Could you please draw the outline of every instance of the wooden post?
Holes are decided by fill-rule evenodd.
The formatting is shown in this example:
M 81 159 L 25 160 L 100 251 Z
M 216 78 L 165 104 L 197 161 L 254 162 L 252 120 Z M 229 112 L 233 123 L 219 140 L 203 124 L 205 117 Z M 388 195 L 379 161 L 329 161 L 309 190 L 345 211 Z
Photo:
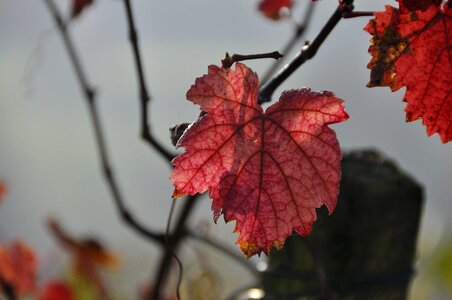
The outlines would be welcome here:
M 413 265 L 416 249 L 416 243 L 422 208 L 423 198 L 422 187 L 384 156 L 376 151 L 356 151 L 345 155 L 342 164 L 342 175 L 341 190 L 336 211 L 329 217 L 325 209 L 320 209 L 318 213 L 319 217 L 310 236 L 306 238 L 294 235 L 287 240 L 282 251 L 271 251 L 268 272 L 264 273 L 262 280 L 266 300 L 313 299 L 382 299 L 389 300 L 406 298 L 407 289 L 414 272 Z

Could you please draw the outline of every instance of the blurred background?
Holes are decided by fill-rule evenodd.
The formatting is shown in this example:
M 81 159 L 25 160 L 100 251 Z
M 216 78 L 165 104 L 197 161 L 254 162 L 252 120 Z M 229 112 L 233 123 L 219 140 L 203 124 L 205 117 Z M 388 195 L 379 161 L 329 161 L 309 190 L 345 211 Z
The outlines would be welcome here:
M 159 248 L 143 240 L 121 223 L 99 169 L 99 161 L 86 106 L 59 35 L 43 1 L 15 0 L 0 0 L 0 180 L 6 183 L 8 192 L 0 208 L 0 243 L 19 238 L 34 246 L 40 255 L 39 278 L 43 279 L 59 271 L 54 257 L 65 257 L 44 226 L 48 217 L 53 215 L 73 234 L 97 236 L 113 251 L 121 255 L 122 265 L 111 279 L 125 297 L 135 298 L 138 286 L 149 282 L 159 258 Z M 367 52 L 370 36 L 362 30 L 369 17 L 342 20 L 313 59 L 304 65 L 282 85 L 275 95 L 286 89 L 308 86 L 316 90 L 330 90 L 344 100 L 350 119 L 345 123 L 334 126 L 343 149 L 376 148 L 395 160 L 399 166 L 424 186 L 426 199 L 418 250 L 419 270 L 412 288 L 411 299 L 447 299 L 451 297 L 452 205 L 452 144 L 443 145 L 437 135 L 428 138 L 421 122 L 405 123 L 403 96 L 404 89 L 392 94 L 388 88 L 365 88 L 370 74 L 366 66 L 370 58 Z M 197 77 L 207 72 L 207 65 L 219 63 L 225 52 L 247 54 L 281 50 L 292 35 L 293 23 L 289 20 L 277 22 L 266 19 L 257 10 L 257 1 L 230 0 L 226 1 L 146 1 L 133 1 L 147 81 L 152 97 L 150 112 L 153 132 L 163 144 L 171 148 L 168 129 L 175 124 L 195 120 L 199 109 L 185 99 L 185 93 Z M 171 202 L 172 185 L 168 178 L 171 168 L 139 138 L 139 104 L 136 76 L 132 58 L 123 3 L 118 0 L 97 0 L 80 17 L 71 23 L 70 29 L 90 81 L 98 91 L 98 104 L 114 169 L 128 206 L 140 221 L 152 228 L 164 230 Z M 223 296 L 253 279 L 246 270 L 220 253 L 191 241 L 183 242 L 181 250 L 187 269 L 197 263 L 195 253 L 201 250 L 214 275 L 221 278 L 221 291 Z M 239 252 L 234 243 L 233 224 L 213 223 L 209 199 L 204 197 L 189 221 L 194 225 L 207 224 L 209 232 Z M 318 3 L 305 39 L 312 39 L 335 9 L 337 1 L 325 0 Z M 356 0 L 356 10 L 382 10 L 385 3 L 396 5 L 395 1 Z M 263 74 L 272 61 L 264 60 L 247 63 L 259 74 Z M 300 22 L 306 1 L 300 1 L 293 11 L 293 18 Z M 69 0 L 55 0 L 66 17 L 70 16 Z M 294 56 L 295 52 L 286 54 L 286 59 Z

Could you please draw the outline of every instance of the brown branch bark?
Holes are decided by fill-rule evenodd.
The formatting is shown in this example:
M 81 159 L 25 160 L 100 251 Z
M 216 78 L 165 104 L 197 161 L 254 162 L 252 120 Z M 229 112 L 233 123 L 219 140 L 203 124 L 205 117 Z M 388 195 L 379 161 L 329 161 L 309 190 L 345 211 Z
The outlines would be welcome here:
M 139 46 L 139 41 L 130 0 L 123 0 L 125 6 L 129 31 L 129 38 L 132 48 L 136 71 L 138 80 L 140 104 L 141 106 L 141 137 L 169 163 L 176 155 L 167 149 L 159 142 L 156 139 L 152 134 L 150 128 L 148 105 L 151 99 L 146 83 Z

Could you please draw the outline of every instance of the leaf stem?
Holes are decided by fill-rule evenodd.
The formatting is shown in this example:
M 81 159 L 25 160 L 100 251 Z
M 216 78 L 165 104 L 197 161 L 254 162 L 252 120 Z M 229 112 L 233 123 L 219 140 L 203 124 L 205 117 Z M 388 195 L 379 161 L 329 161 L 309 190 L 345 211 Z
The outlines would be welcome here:
M 147 239 L 158 243 L 164 245 L 164 238 L 163 234 L 151 231 L 138 222 L 126 207 L 121 193 L 112 170 L 99 115 L 96 103 L 96 94 L 94 88 L 89 84 L 73 42 L 65 24 L 53 0 L 44 0 L 55 22 L 60 33 L 79 82 L 82 91 L 85 98 L 94 132 L 101 164 L 102 173 L 107 183 L 117 209 L 123 221 L 128 225 L 136 232 Z
M 129 32 L 129 38 L 132 48 L 133 54 L 138 80 L 141 109 L 141 137 L 155 150 L 169 162 L 176 156 L 159 143 L 151 133 L 150 128 L 150 124 L 148 112 L 148 105 L 151 99 L 146 83 L 145 78 L 142 61 L 139 48 L 139 41 L 130 0 L 123 0 L 126 10 Z
M 344 12 L 351 11 L 353 10 L 353 0 L 344 0 L 336 9 L 330 18 L 312 42 L 301 49 L 291 62 L 283 67 L 270 81 L 263 85 L 260 89 L 258 103 L 262 104 L 262 103 L 271 101 L 272 96 L 275 90 L 296 70 L 308 60 L 314 57 L 318 50 L 325 40 L 343 17 Z
M 258 54 L 245 55 L 237 54 L 233 54 L 231 57 L 228 52 L 226 52 L 225 56 L 222 60 L 221 59 L 222 67 L 226 69 L 229 68 L 236 62 L 247 60 L 261 59 L 266 58 L 272 58 L 277 60 L 282 57 L 283 57 L 283 55 L 277 51 L 273 51 L 273 52 Z

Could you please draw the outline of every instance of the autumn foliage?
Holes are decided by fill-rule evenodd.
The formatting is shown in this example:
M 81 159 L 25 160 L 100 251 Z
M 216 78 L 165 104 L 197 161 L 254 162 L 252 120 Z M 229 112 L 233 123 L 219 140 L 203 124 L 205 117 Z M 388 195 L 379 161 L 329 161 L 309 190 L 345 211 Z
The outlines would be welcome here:
M 36 288 L 36 284 L 35 280 L 37 267 L 37 257 L 33 249 L 27 244 L 19 240 L 15 240 L 11 245 L 5 244 L 0 245 L 0 282 L 12 289 L 17 296 L 25 296 L 33 294 Z
M 404 100 L 407 104 L 405 109 L 407 122 L 421 119 L 426 126 L 428 136 L 438 133 L 444 143 L 452 141 L 452 95 L 451 91 L 452 83 L 452 49 L 451 45 L 452 27 L 452 9 L 448 1 L 441 7 L 441 1 L 400 1 L 400 10 L 388 5 L 385 11 L 375 13 L 375 18 L 371 20 L 365 28 L 366 31 L 373 35 L 369 52 L 373 56 L 368 66 L 371 70 L 371 79 L 368 86 L 389 86 L 394 92 L 405 85 L 406 89 Z
M 209 192 L 215 223 L 221 215 L 226 222 L 235 221 L 236 242 L 247 258 L 264 253 L 268 255 L 273 248 L 281 249 L 287 238 L 294 232 L 306 237 L 310 233 L 317 218 L 316 209 L 325 206 L 330 214 L 335 210 L 338 198 L 342 155 L 335 132 L 328 126 L 348 120 L 342 100 L 329 91 L 319 92 L 306 88 L 285 90 L 277 101 L 264 110 L 258 101 L 260 89 L 258 75 L 244 64 L 236 62 L 234 68 L 210 65 L 206 74 L 198 78 L 186 94 L 187 99 L 200 108 L 200 116 L 190 125 L 184 124 L 181 128 L 188 127 L 177 141 L 177 147 L 183 147 L 185 151 L 171 161 L 174 169 L 170 177 L 174 185 L 173 198 Z M 407 121 L 422 120 L 429 136 L 438 133 L 443 143 L 452 142 L 452 2 L 437 0 L 397 0 L 398 7 L 388 5 L 377 12 L 364 28 L 372 37 L 369 52 L 372 57 L 367 66 L 371 70 L 368 87 L 388 86 L 393 92 L 406 87 L 403 98 Z M 0 243 L 0 292 L 11 297 L 33 297 L 39 300 L 77 299 L 77 288 L 64 280 L 54 279 L 39 285 L 36 277 L 38 260 L 35 251 L 24 242 L 17 240 L 10 243 Z M 109 295 L 101 270 L 119 265 L 118 256 L 108 250 L 96 239 L 75 237 L 64 229 L 58 221 L 50 219 L 47 225 L 54 238 L 70 256 L 70 272 L 93 288 L 95 297 L 107 299 Z M 151 239 L 157 239 L 139 225 L 125 207 L 113 180 L 112 169 L 108 165 L 97 115 L 91 110 L 93 123 L 99 125 L 96 132 L 104 171 L 122 216 Z M 296 0 L 262 0 L 257 2 L 260 13 L 271 20 L 282 20 L 282 12 L 293 8 Z M 78 18 L 95 0 L 70 0 L 70 20 Z M 143 71 L 137 67 L 140 77 L 140 92 L 142 99 L 144 129 L 149 129 L 147 122 L 147 103 L 149 99 L 145 88 Z M 335 1 L 340 18 L 353 17 L 353 1 Z M 74 64 L 91 109 L 94 107 L 94 92 L 87 87 L 81 75 L 81 66 Z M 141 63 L 135 30 L 130 24 L 130 35 L 137 66 Z M 151 133 L 143 132 L 153 148 L 165 148 L 152 140 Z M 141 295 L 147 299 L 159 286 L 150 289 L 148 284 Z M 0 180 L 0 204 L 6 194 L 6 185 Z M 56 18 L 68 43 L 66 23 Z M 320 45 L 336 25 L 332 25 L 321 38 Z M 125 1 L 129 18 L 133 18 L 129 2 Z M 75 50 L 68 47 L 71 58 L 75 62 Z M 315 43 L 306 43 L 300 54 Z M 188 232 L 182 223 L 181 237 Z M 311 60 L 317 49 L 304 58 Z M 166 158 L 169 162 L 173 156 L 169 150 Z M 370 16 L 371 12 L 363 13 L 359 16 Z M 173 246 L 168 243 L 166 250 Z
M 293 0 L 262 0 L 259 5 L 259 9 L 262 13 L 265 16 L 271 19 L 277 20 L 281 18 L 281 11 L 285 8 L 290 8 L 293 4 Z
M 201 110 L 208 113 L 199 118 L 180 138 L 178 145 L 186 148 L 186 152 L 173 161 L 175 169 L 171 176 L 175 186 L 174 196 L 201 193 L 209 189 L 215 221 L 223 213 L 226 222 L 236 220 L 235 230 L 240 233 L 237 242 L 247 257 L 263 252 L 268 254 L 273 246 L 280 249 L 289 235 L 294 231 L 302 235 L 308 235 L 316 216 L 315 209 L 325 205 L 331 213 L 336 205 L 340 175 L 340 164 L 341 154 L 335 134 L 327 125 L 344 121 L 348 118 L 342 105 L 343 101 L 329 92 L 314 92 L 309 89 L 291 90 L 284 92 L 279 101 L 264 111 L 257 102 L 258 90 L 258 76 L 243 64 L 237 64 L 234 70 L 210 65 L 208 74 L 198 79 L 187 93 L 187 99 L 200 106 Z

